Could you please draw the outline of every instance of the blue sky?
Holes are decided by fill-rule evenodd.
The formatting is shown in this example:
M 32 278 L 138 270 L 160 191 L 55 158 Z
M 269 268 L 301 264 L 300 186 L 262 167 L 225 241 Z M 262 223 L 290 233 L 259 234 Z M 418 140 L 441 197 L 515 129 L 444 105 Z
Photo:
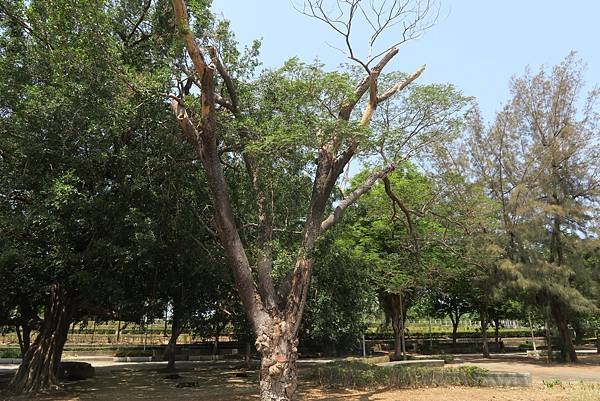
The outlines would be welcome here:
M 422 64 L 427 64 L 427 69 L 419 82 L 451 82 L 466 94 L 476 97 L 485 116 L 489 121 L 509 98 L 508 84 L 511 76 L 522 73 L 527 65 L 537 70 L 541 65 L 551 66 L 559 62 L 573 49 L 588 65 L 585 78 L 589 88 L 600 83 L 600 0 L 572 0 L 568 2 L 557 0 L 442 0 L 442 12 L 437 24 L 421 38 L 404 45 L 388 70 L 413 71 Z M 290 57 L 297 56 L 306 62 L 318 58 L 331 68 L 347 61 L 344 55 L 327 44 L 341 45 L 340 40 L 323 24 L 300 14 L 294 10 L 291 0 L 213 0 L 213 10 L 231 21 L 233 29 L 240 43 L 246 44 L 257 38 L 263 38 L 262 59 L 265 67 L 277 67 Z M 362 37 L 359 31 L 355 36 L 358 41 Z

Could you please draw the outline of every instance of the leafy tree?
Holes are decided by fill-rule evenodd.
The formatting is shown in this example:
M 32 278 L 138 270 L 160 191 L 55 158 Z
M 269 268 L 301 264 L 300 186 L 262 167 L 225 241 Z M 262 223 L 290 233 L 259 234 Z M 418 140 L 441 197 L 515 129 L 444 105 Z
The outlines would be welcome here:
M 356 347 L 365 331 L 367 317 L 372 314 L 376 301 L 376 294 L 372 285 L 371 274 L 372 269 L 352 247 L 352 243 L 344 240 L 344 234 L 335 236 L 331 235 L 320 244 L 312 286 L 308 296 L 306 310 L 301 331 L 301 344 L 306 347 L 318 346 L 329 354 L 338 355 L 350 352 L 356 352 Z M 343 230 L 345 226 L 340 226 L 337 230 Z
M 383 69 L 399 51 L 394 45 L 368 61 L 362 61 L 355 56 L 347 39 L 352 59 L 362 65 L 365 74 L 354 89 L 348 73 L 326 73 L 314 66 L 306 66 L 292 61 L 274 74 L 265 74 L 253 85 L 236 65 L 244 65 L 237 52 L 220 54 L 220 48 L 209 44 L 190 23 L 188 9 L 183 0 L 174 0 L 173 4 L 179 31 L 193 68 L 184 67 L 181 81 L 197 85 L 200 97 L 195 96 L 188 85 L 181 85 L 178 91 L 169 95 L 174 113 L 185 136 L 189 140 L 204 168 L 214 205 L 216 227 L 232 271 L 236 287 L 257 338 L 256 345 L 262 357 L 260 390 L 262 400 L 288 400 L 294 395 L 297 383 L 297 341 L 315 260 L 314 253 L 318 237 L 340 220 L 345 211 L 379 179 L 390 173 L 395 167 L 390 164 L 372 172 L 359 187 L 339 202 L 328 216 L 328 210 L 337 180 L 361 146 L 368 148 L 368 128 L 376 108 L 406 87 L 422 73 L 423 68 L 382 91 L 378 90 L 378 78 Z M 311 176 L 312 190 L 303 204 L 304 214 L 290 216 L 301 226 L 302 235 L 295 240 L 295 256 L 286 267 L 284 279 L 277 283 L 272 273 L 275 257 L 273 243 L 276 239 L 276 199 L 282 189 L 272 190 L 269 179 L 283 170 L 285 178 Z M 245 168 L 250 185 L 246 193 L 253 194 L 257 220 L 256 241 L 244 242 L 229 188 L 221 159 L 222 153 L 228 153 Z M 372 45 L 389 24 L 406 20 L 403 38 L 412 38 L 422 30 L 430 8 L 409 4 L 398 13 L 394 8 L 382 28 L 374 37 Z M 339 2 L 340 7 L 350 7 L 342 18 L 347 18 L 348 38 L 358 3 Z M 358 102 L 365 96 L 369 97 L 360 117 L 356 117 Z M 325 12 L 311 15 L 334 25 Z M 303 201 L 306 189 L 301 187 L 298 193 Z M 206 49 L 200 46 L 197 37 L 203 39 Z M 382 12 L 373 6 L 371 12 Z M 257 276 L 254 281 L 253 265 Z
M 132 215 L 126 187 L 132 184 L 131 177 L 143 169 L 136 159 L 128 159 L 127 148 L 161 126 L 161 117 L 166 115 L 162 102 L 151 92 L 169 77 L 161 73 L 163 53 L 170 45 L 157 46 L 159 52 L 141 52 L 139 47 L 162 37 L 147 38 L 141 23 L 130 26 L 114 12 L 118 5 L 101 1 L 40 1 L 0 3 L 1 74 L 2 78 L 0 134 L 2 151 L 1 206 L 3 232 L 10 234 L 2 241 L 2 272 L 18 272 L 19 281 L 10 281 L 12 304 L 21 317 L 28 314 L 39 321 L 39 333 L 25 354 L 24 360 L 10 386 L 15 392 L 31 392 L 45 389 L 57 383 L 56 374 L 69 325 L 72 321 L 92 316 L 108 316 L 117 299 L 121 302 L 127 298 L 118 295 L 118 288 L 124 285 L 116 279 L 129 278 L 131 292 L 142 298 L 142 292 L 133 273 L 140 267 L 139 256 L 120 246 L 129 242 Z M 19 296 L 18 285 L 31 294 L 30 312 L 25 313 L 25 306 L 15 304 L 14 297 Z M 124 65 L 123 60 L 137 53 L 144 55 L 145 66 Z M 158 15 L 155 7 L 138 9 L 140 21 Z M 135 88 L 128 80 L 134 75 L 144 83 Z M 36 318 L 41 311 L 43 319 Z
M 549 72 L 543 69 L 535 75 L 528 70 L 523 77 L 512 79 L 511 88 L 513 99 L 498 116 L 493 126 L 486 130 L 477 122 L 473 142 L 473 156 L 478 177 L 487 184 L 492 197 L 501 203 L 501 213 L 506 239 L 504 243 L 506 262 L 504 266 L 513 270 L 514 282 L 529 294 L 528 303 L 543 305 L 557 327 L 560 339 L 561 359 L 572 362 L 577 360 L 569 327 L 570 316 L 595 309 L 574 278 L 582 275 L 576 244 L 594 235 L 594 216 L 597 212 L 598 198 L 598 180 L 596 124 L 598 91 L 594 90 L 588 96 L 582 110 L 577 109 L 582 84 L 583 68 L 574 53 Z
M 445 258 L 438 271 L 438 275 L 428 293 L 432 311 L 437 315 L 446 316 L 450 317 L 452 324 L 452 343 L 456 345 L 459 324 L 462 316 L 473 311 L 474 307 L 472 302 L 474 298 L 472 282 L 473 272 L 474 266 L 470 265 L 454 256 L 452 253 L 448 253 Z

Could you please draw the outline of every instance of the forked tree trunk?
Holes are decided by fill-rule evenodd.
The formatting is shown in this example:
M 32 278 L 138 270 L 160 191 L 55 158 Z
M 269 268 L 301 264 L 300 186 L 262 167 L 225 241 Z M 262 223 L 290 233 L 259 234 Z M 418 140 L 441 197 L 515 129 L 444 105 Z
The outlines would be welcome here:
M 22 358 L 26 353 L 30 346 L 31 342 L 31 329 L 28 325 L 19 326 L 18 323 L 15 327 L 16 333 L 18 340 L 21 354 Z
M 261 355 L 260 378 L 260 393 L 261 401 L 287 401 L 291 400 L 296 390 L 298 379 L 298 374 L 296 362 L 298 355 L 297 349 L 298 341 L 297 335 L 291 333 L 286 321 L 279 321 L 274 324 L 274 329 L 270 336 L 265 334 L 258 337 L 256 341 L 256 346 Z
M 560 357 L 560 361 L 570 363 L 577 362 L 577 357 L 565 313 L 560 305 L 554 302 L 551 302 L 550 308 L 558 330 L 560 341 L 559 347 L 561 352 Z
M 58 285 L 53 285 L 50 298 L 44 314 L 44 320 L 38 335 L 24 356 L 23 361 L 14 377 L 9 385 L 9 391 L 16 393 L 33 393 L 50 389 L 58 385 L 58 380 L 56 375 L 60 362 L 64 345 L 66 341 L 70 320 L 70 307 L 64 290 Z

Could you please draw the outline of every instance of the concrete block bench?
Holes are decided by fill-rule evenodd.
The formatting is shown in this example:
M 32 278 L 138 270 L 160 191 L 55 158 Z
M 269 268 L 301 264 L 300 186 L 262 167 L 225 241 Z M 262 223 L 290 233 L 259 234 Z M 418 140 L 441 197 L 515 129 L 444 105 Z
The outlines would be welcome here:
M 132 357 L 113 357 L 113 361 L 120 362 L 152 362 L 152 356 L 136 356 Z
M 490 371 L 483 374 L 477 375 L 477 379 L 480 380 L 480 385 L 486 387 L 528 387 L 532 385 L 532 381 L 530 373 L 526 372 L 498 372 Z
M 12 365 L 14 364 L 19 365 L 22 363 L 22 359 L 20 358 L 0 358 L 0 365 Z
M 377 366 L 388 367 L 393 366 L 416 367 L 443 367 L 446 361 L 439 359 L 421 359 L 419 360 L 408 360 L 385 362 L 376 364 Z

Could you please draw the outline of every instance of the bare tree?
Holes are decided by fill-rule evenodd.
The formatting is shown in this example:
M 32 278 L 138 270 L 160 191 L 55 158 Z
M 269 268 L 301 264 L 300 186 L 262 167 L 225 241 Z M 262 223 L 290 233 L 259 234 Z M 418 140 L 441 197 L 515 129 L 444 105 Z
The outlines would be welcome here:
M 417 38 L 437 21 L 439 14 L 439 3 L 431 0 L 400 0 L 375 2 L 374 0 L 330 0 L 305 0 L 301 6 L 295 5 L 296 9 L 303 14 L 323 22 L 343 38 L 344 47 L 334 47 L 346 55 L 350 59 L 363 67 L 369 73 L 371 69 L 371 65 L 390 51 L 409 41 Z M 352 36 L 355 26 L 361 23 L 371 28 L 366 43 L 367 56 L 362 58 L 356 48 L 360 47 Z M 389 29 L 400 25 L 400 36 L 395 29 L 393 39 L 381 48 L 377 46 L 382 41 Z
M 184 0 L 172 0 L 178 26 L 194 69 L 193 73 L 201 94 L 200 110 L 195 110 L 184 102 L 185 89 L 189 90 L 189 85 L 181 85 L 179 94 L 170 94 L 172 108 L 184 134 L 191 143 L 206 172 L 209 189 L 213 198 L 217 231 L 229 261 L 239 295 L 257 338 L 255 345 L 261 355 L 260 388 L 262 400 L 291 400 L 297 387 L 297 355 L 298 335 L 314 264 L 314 251 L 316 239 L 340 220 L 347 209 L 379 180 L 386 177 L 395 168 L 393 163 L 370 174 L 361 184 L 339 201 L 332 212 L 327 216 L 327 210 L 336 182 L 360 147 L 359 134 L 349 139 L 338 132 L 334 132 L 319 146 L 311 194 L 296 260 L 285 279 L 276 284 L 272 276 L 273 252 L 269 241 L 273 234 L 272 211 L 267 201 L 269 196 L 261 183 L 269 173 L 247 151 L 241 154 L 256 196 L 258 257 L 252 266 L 234 218 L 234 213 L 217 144 L 217 117 L 218 107 L 225 109 L 234 118 L 239 118 L 245 106 L 240 102 L 235 83 L 214 47 L 203 48 L 195 38 L 189 26 L 187 9 Z M 323 2 L 308 2 L 305 12 L 325 22 L 344 37 L 351 58 L 364 68 L 365 73 L 352 94 L 336 110 L 335 117 L 338 121 L 350 122 L 363 97 L 368 97 L 358 119 L 358 130 L 369 125 L 377 107 L 404 89 L 422 74 L 424 66 L 391 86 L 383 93 L 379 93 L 377 82 L 382 71 L 398 52 L 398 45 L 414 37 L 425 28 L 421 23 L 431 11 L 430 2 L 395 2 L 391 5 L 376 7 L 374 2 L 338 1 L 336 5 L 342 14 L 332 19 L 323 8 Z M 402 39 L 383 51 L 362 60 L 354 54 L 350 40 L 353 23 L 359 13 L 366 17 L 374 31 L 369 41 L 371 48 L 386 29 L 401 23 L 404 28 Z M 215 79 L 218 75 L 226 88 L 227 99 L 215 90 Z M 238 135 L 246 135 L 242 128 Z M 349 12 L 344 12 L 344 7 L 349 7 Z M 368 17 L 370 11 L 376 13 Z

